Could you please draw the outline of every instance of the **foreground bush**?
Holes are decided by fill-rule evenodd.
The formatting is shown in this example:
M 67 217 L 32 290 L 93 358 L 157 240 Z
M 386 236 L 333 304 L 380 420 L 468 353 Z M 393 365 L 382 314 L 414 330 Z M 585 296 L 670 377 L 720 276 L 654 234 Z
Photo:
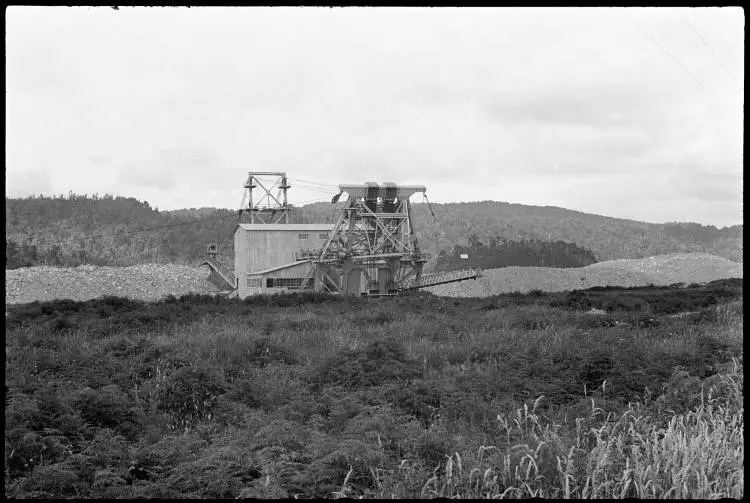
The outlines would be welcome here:
M 711 386 L 702 402 L 687 414 L 674 416 L 665 428 L 647 414 L 648 404 L 639 403 L 631 405 L 616 419 L 605 416 L 592 400 L 591 416 L 577 420 L 574 442 L 569 442 L 558 434 L 561 425 L 550 424 L 535 413 L 539 398 L 530 411 L 527 405 L 513 417 L 497 416 L 501 435 L 519 438 L 521 442 L 496 446 L 483 446 L 475 453 L 453 453 L 436 473 L 424 482 L 419 494 L 407 494 L 399 480 L 409 468 L 402 466 L 397 475 L 379 483 L 377 497 L 521 498 L 525 497 L 590 499 L 611 498 L 697 499 L 744 498 L 744 464 L 743 371 L 741 361 L 735 360 L 729 372 L 721 376 L 719 386 Z M 726 394 L 717 397 L 712 395 L 723 388 Z
M 38 304 L 10 312 L 6 332 L 5 480 L 7 497 L 61 498 L 412 497 L 742 497 L 744 436 L 742 393 L 743 313 L 741 299 L 721 301 L 684 316 L 662 312 L 681 297 L 671 289 L 653 289 L 653 311 L 620 301 L 619 307 L 602 316 L 551 305 L 547 294 L 507 296 L 515 304 L 488 307 L 487 299 L 442 299 L 426 295 L 394 299 L 357 299 L 281 296 L 258 299 L 256 304 L 201 297 L 175 299 L 151 305 L 106 299 L 100 303 Z

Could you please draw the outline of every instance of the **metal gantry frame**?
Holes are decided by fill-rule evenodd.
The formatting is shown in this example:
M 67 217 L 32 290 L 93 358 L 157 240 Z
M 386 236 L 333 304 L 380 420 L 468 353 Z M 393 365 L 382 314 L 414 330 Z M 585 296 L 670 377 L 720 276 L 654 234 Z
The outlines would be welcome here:
M 289 223 L 292 206 L 287 203 L 287 191 L 290 187 L 285 172 L 249 172 L 244 188 L 242 200 L 239 211 L 239 223 L 262 224 Z M 264 184 L 258 177 L 273 177 L 273 182 Z M 258 197 L 254 197 L 253 189 L 259 188 L 264 192 Z M 278 189 L 276 195 L 273 194 L 274 189 Z

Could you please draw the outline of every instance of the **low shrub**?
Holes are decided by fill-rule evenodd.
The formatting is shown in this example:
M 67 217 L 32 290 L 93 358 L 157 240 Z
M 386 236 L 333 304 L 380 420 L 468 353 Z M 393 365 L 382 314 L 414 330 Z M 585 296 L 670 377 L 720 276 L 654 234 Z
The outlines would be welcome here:
M 392 339 L 373 341 L 365 349 L 353 350 L 343 350 L 322 364 L 313 379 L 313 383 L 318 387 L 323 385 L 340 386 L 349 389 L 354 389 L 376 385 L 391 381 L 409 380 L 421 376 L 421 366 L 416 362 L 407 358 L 403 348 L 400 344 Z
M 41 497 L 62 498 L 75 496 L 77 492 L 76 488 L 76 484 L 79 480 L 79 476 L 72 471 L 59 465 L 48 465 L 46 466 L 39 466 L 35 468 L 28 478 L 25 490 L 30 492 L 35 497 Z
M 688 494 L 704 497 L 735 497 L 742 494 L 742 372 L 726 362 L 742 353 L 742 299 L 727 301 L 720 291 L 741 292 L 741 283 L 687 288 L 619 289 L 496 296 L 493 309 L 483 309 L 488 299 L 444 299 L 424 293 L 402 298 L 358 299 L 330 296 L 271 296 L 248 303 L 211 297 L 189 297 L 142 305 L 117 301 L 27 306 L 18 311 L 28 318 L 6 325 L 6 496 L 47 498 L 426 497 L 669 497 Z M 604 316 L 593 316 L 566 308 L 569 299 L 610 311 Z M 700 302 L 710 303 L 694 316 L 671 317 L 665 313 L 680 306 L 686 310 Z M 80 324 L 56 333 L 44 324 L 61 316 Z
M 103 386 L 98 390 L 86 388 L 80 392 L 75 402 L 75 406 L 80 412 L 81 416 L 90 424 L 98 428 L 112 428 L 116 430 L 121 426 L 131 422 L 132 426 L 124 428 L 128 431 L 127 437 L 133 435 L 133 429 L 137 430 L 139 426 L 137 415 L 130 410 L 133 405 L 128 397 L 122 393 L 117 384 Z
M 219 444 L 206 449 L 199 458 L 185 461 L 176 465 L 172 473 L 164 480 L 164 484 L 177 494 L 203 498 L 235 498 L 239 496 L 243 488 L 250 485 L 263 475 L 262 468 L 255 455 L 246 451 L 242 446 L 223 445 Z
M 201 363 L 179 368 L 166 378 L 164 384 L 157 390 L 157 408 L 172 415 L 176 426 L 184 427 L 192 425 L 199 421 L 210 420 L 213 407 L 218 397 L 227 390 L 220 373 L 214 368 Z

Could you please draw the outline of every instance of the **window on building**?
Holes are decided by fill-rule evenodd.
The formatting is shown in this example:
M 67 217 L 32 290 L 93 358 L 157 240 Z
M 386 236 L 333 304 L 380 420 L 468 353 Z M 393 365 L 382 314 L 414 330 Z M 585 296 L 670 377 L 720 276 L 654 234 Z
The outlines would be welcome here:
M 308 239 L 309 236 L 308 233 L 300 233 L 298 236 L 298 237 L 300 240 L 304 240 Z
M 260 288 L 261 286 L 261 278 L 247 278 L 247 287 L 252 288 Z
M 298 289 L 301 287 L 304 278 L 267 278 L 266 281 L 267 288 L 275 288 Z M 306 286 L 308 287 L 312 287 L 313 281 L 312 277 L 308 279 Z
M 329 236 L 328 233 L 320 233 L 319 235 L 319 239 L 328 239 Z

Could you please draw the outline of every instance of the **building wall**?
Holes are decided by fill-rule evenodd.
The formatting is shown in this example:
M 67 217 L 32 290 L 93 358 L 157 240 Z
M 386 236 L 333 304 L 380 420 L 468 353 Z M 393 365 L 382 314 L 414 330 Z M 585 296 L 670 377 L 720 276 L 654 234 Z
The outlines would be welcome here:
M 255 293 L 270 293 L 287 291 L 286 288 L 267 289 L 264 282 L 264 288 L 248 287 L 248 280 L 253 273 L 291 263 L 296 261 L 296 253 L 303 250 L 323 247 L 333 229 L 333 225 L 323 224 L 286 224 L 276 225 L 262 224 L 246 226 L 240 225 L 235 232 L 235 280 L 238 286 L 238 294 L 242 298 Z M 269 273 L 266 277 L 304 277 L 309 270 L 310 264 L 301 264 L 303 271 L 299 270 L 300 266 L 294 266 Z M 300 238 L 304 234 L 306 238 Z
M 259 294 L 263 294 L 284 293 L 297 290 L 299 286 L 308 276 L 312 264 L 308 262 L 260 274 L 249 274 L 240 280 L 238 293 L 240 298 L 244 298 L 250 295 Z M 290 280 L 287 285 L 276 285 L 276 279 L 285 279 Z M 268 281 L 270 278 L 273 284 L 269 288 Z
M 295 251 L 302 248 L 298 237 L 299 231 L 249 231 L 240 229 L 236 240 L 235 253 L 235 271 L 240 274 L 246 274 L 295 261 Z
M 278 226 L 271 230 L 249 230 L 238 227 L 235 233 L 235 277 L 241 281 L 243 275 L 285 264 L 295 261 L 295 253 L 304 249 L 321 248 L 325 244 L 333 226 L 327 225 L 314 226 L 310 225 L 298 227 L 292 224 L 285 224 L 291 228 L 287 230 L 277 230 Z M 306 239 L 299 238 L 302 234 L 307 235 Z

